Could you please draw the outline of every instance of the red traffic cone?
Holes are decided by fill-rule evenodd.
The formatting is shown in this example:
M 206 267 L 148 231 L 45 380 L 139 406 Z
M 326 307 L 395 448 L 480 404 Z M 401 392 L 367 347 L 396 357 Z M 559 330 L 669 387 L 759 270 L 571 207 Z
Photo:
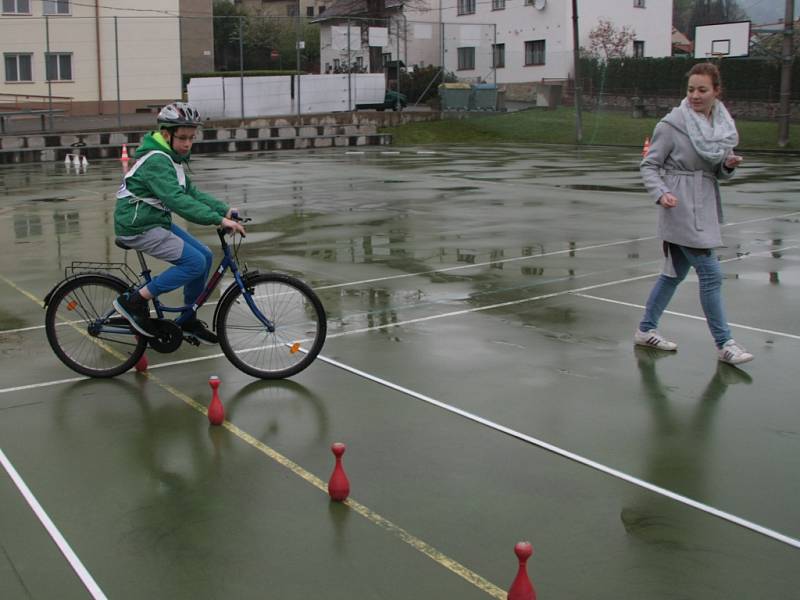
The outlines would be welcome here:
M 526 564 L 533 552 L 530 542 L 520 542 L 515 545 L 514 549 L 519 561 L 519 565 L 517 574 L 508 592 L 507 600 L 536 600 L 536 594 L 532 584 L 528 576 L 526 568 Z
M 218 393 L 218 389 L 220 384 L 220 379 L 216 376 L 211 376 L 209 379 L 209 384 L 213 389 L 212 398 L 207 411 L 209 422 L 213 425 L 221 425 L 225 419 L 224 408 L 220 400 Z
M 120 160 L 123 161 L 128 161 L 129 157 L 127 149 L 126 144 L 123 144 L 122 149 L 121 157 Z
M 328 493 L 332 500 L 339 502 L 343 501 L 348 497 L 350 489 L 349 481 L 342 465 L 342 456 L 347 448 L 344 443 L 335 443 L 331 446 L 331 450 L 335 456 L 335 466 L 328 484 Z
M 143 372 L 147 371 L 148 367 L 148 360 L 146 354 L 143 354 L 140 358 L 135 365 L 135 370 L 138 372 Z
M 644 143 L 642 151 L 642 156 L 644 157 L 648 154 L 650 147 L 650 142 L 649 137 L 646 137 Z

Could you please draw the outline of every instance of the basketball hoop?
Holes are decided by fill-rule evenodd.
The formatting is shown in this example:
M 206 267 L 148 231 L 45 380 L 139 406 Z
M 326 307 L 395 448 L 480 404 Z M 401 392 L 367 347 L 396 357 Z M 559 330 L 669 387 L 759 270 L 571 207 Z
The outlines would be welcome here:
M 694 47 L 694 57 L 710 60 L 716 60 L 724 58 L 740 57 L 749 56 L 750 24 L 749 20 L 741 22 L 721 23 L 711 25 L 696 26 L 695 30 Z

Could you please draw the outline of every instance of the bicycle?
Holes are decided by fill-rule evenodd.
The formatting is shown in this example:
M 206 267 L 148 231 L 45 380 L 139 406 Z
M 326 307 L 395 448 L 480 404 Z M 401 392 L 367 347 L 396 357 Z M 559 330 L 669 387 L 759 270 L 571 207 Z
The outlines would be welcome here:
M 148 346 L 160 353 L 173 353 L 186 341 L 195 345 L 200 343 L 182 330 L 181 323 L 193 317 L 214 291 L 225 273 L 230 270 L 235 280 L 223 293 L 215 309 L 212 324 L 217 333 L 222 351 L 230 362 L 245 373 L 261 379 L 281 379 L 297 374 L 313 362 L 321 350 L 325 340 L 327 327 L 326 315 L 320 299 L 307 284 L 287 274 L 240 269 L 236 239 L 229 245 L 224 229 L 217 229 L 224 256 L 198 298 L 190 305 L 171 308 L 153 297 L 155 336 L 151 338 L 141 335 L 113 309 L 112 301 L 126 291 L 143 286 L 152 280 L 142 251 L 136 252 L 142 270 L 139 276 L 125 263 L 74 262 L 65 269 L 65 277 L 44 297 L 46 337 L 57 357 L 69 368 L 83 375 L 98 378 L 114 377 L 127 371 L 138 363 Z M 175 320 L 166 318 L 165 313 L 181 313 Z M 123 242 L 116 240 L 117 247 L 130 250 Z

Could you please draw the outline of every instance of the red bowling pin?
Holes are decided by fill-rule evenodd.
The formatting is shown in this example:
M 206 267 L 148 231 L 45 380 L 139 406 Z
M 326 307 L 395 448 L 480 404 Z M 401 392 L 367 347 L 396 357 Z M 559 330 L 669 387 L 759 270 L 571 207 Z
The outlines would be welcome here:
M 515 545 L 514 549 L 519 561 L 519 565 L 517 574 L 508 592 L 507 600 L 536 600 L 536 594 L 532 584 L 528 576 L 526 568 L 526 564 L 533 552 L 530 542 L 520 542 Z
M 146 372 L 148 368 L 148 360 L 145 353 L 140 358 L 135 365 L 135 370 L 138 372 Z
M 328 493 L 332 500 L 339 502 L 343 501 L 348 497 L 350 489 L 350 484 L 342 465 L 342 456 L 347 448 L 344 443 L 335 443 L 331 446 L 331 450 L 335 456 L 335 466 L 328 484 Z
M 220 379 L 216 376 L 211 376 L 209 379 L 209 384 L 213 391 L 212 398 L 207 411 L 209 422 L 213 425 L 221 425 L 225 419 L 224 408 L 220 400 L 218 393 L 218 389 L 220 384 Z

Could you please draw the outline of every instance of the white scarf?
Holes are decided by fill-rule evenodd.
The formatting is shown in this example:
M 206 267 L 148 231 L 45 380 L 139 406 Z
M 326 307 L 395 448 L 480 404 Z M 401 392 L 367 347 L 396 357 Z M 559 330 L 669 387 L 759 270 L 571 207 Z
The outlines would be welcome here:
M 703 114 L 694 110 L 689 104 L 685 97 L 680 104 L 680 109 L 684 115 L 688 134 L 694 148 L 699 155 L 715 165 L 719 163 L 726 157 L 730 150 L 738 144 L 739 138 L 733 119 L 722 102 L 715 100 L 711 112 L 710 120 Z

